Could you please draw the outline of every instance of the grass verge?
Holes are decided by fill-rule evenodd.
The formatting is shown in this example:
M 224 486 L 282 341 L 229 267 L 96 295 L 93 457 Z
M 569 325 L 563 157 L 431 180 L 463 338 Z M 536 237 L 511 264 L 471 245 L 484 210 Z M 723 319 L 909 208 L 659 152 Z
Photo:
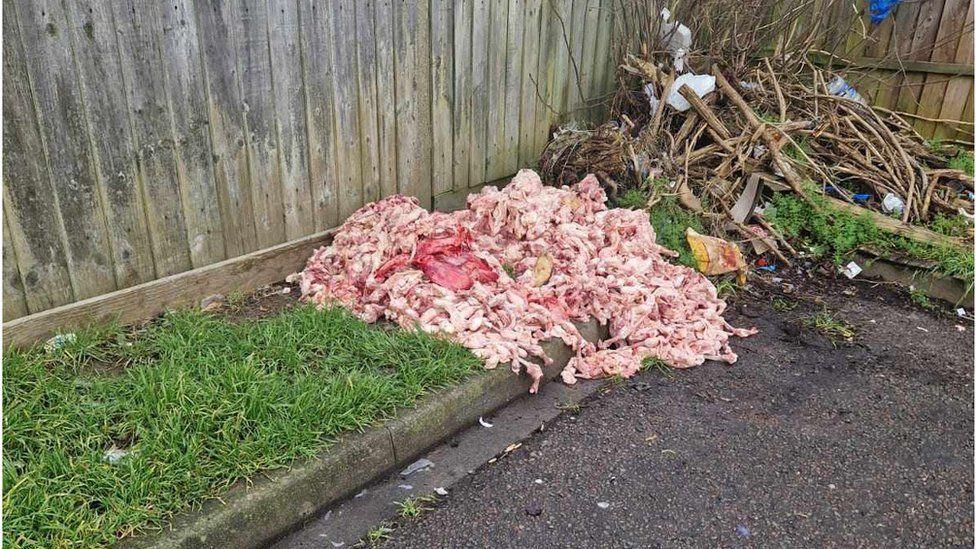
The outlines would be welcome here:
M 40 348 L 5 353 L 3 363 L 3 542 L 11 547 L 106 546 L 221 492 L 240 479 L 313 455 L 342 433 L 360 429 L 393 416 L 398 407 L 409 405 L 428 392 L 457 382 L 480 368 L 480 362 L 463 348 L 425 334 L 367 325 L 339 308 L 317 311 L 311 307 L 295 307 L 271 318 L 234 323 L 195 311 L 171 313 L 136 334 L 114 327 L 79 333 L 76 339 L 49 353 Z

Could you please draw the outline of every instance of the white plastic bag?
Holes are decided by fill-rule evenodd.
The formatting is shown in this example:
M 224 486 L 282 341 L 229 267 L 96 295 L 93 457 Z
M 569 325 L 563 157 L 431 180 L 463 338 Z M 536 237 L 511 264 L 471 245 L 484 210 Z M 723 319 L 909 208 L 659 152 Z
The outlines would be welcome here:
M 700 98 L 715 90 L 715 77 L 711 75 L 696 75 L 690 72 L 680 75 L 674 82 L 666 99 L 666 103 L 670 106 L 681 112 L 688 110 L 691 106 L 679 92 L 683 85 L 688 85 Z

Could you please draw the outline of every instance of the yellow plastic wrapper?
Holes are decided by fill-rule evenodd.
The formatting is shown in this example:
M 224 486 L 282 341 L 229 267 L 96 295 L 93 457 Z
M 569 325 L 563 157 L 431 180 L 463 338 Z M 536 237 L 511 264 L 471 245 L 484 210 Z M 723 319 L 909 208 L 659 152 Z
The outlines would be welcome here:
M 731 272 L 737 272 L 740 285 L 745 282 L 746 265 L 739 247 L 734 243 L 718 238 L 699 234 L 689 226 L 686 231 L 686 239 L 695 258 L 699 271 L 706 275 L 716 275 Z

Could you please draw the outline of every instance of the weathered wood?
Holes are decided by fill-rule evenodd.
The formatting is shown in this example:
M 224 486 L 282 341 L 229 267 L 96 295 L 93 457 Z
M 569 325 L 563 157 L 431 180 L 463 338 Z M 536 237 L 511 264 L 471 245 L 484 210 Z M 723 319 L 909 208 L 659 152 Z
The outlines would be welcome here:
M 586 32 L 584 28 L 587 4 L 590 0 L 573 0 L 572 5 L 572 17 L 566 20 L 567 27 L 566 31 L 569 36 L 569 60 L 566 74 L 564 78 L 567 88 L 565 103 L 562 110 L 563 120 L 577 119 L 579 115 L 579 110 L 585 99 L 585 89 L 583 85 L 583 50 Z M 584 29 L 583 32 L 574 32 L 574 29 Z
M 522 45 L 521 101 L 519 119 L 519 133 L 517 155 L 517 167 L 521 168 L 538 165 L 538 152 L 535 147 L 536 121 L 535 111 L 537 107 L 536 84 L 539 80 L 539 61 L 541 37 L 540 33 L 542 0 L 524 0 L 522 19 L 524 23 Z
M 453 150 L 453 189 L 467 189 L 470 185 L 469 177 L 471 161 L 470 157 L 473 110 L 472 69 L 472 25 L 474 0 L 459 0 L 455 5 L 453 17 L 453 27 L 454 49 L 453 53 L 454 91 L 452 110 L 453 122 L 453 136 L 452 140 Z
M 454 189 L 453 172 L 453 126 L 454 120 L 452 112 L 454 102 L 453 15 L 454 0 L 430 0 L 430 42 L 432 146 L 432 191 L 434 195 Z
M 3 266 L 3 322 L 9 321 L 28 314 L 28 310 L 22 282 L 14 249 L 11 238 L 11 232 L 8 225 L 6 212 L 3 216 Z
M 159 19 L 157 12 L 158 5 L 137 3 L 132 0 L 112 2 L 121 69 L 126 92 L 126 106 L 133 131 L 140 184 L 143 194 L 157 276 L 164 276 L 184 271 L 192 267 L 178 173 L 172 115 L 165 89 L 165 79 L 157 26 Z
M 429 4 L 425 2 L 410 2 L 400 0 L 395 3 L 394 17 L 395 21 L 394 41 L 397 112 L 397 166 L 398 192 L 416 196 L 424 207 L 431 206 L 431 159 L 430 62 Z
M 583 48 L 581 53 L 580 66 L 584 97 L 581 101 L 580 106 L 585 108 L 579 112 L 579 117 L 588 121 L 592 119 L 593 112 L 592 105 L 588 102 L 595 96 L 595 92 L 598 87 L 595 76 L 596 66 L 596 46 L 599 33 L 600 0 L 586 0 L 583 28 Z
M 358 71 L 355 5 L 341 0 L 333 0 L 329 5 L 331 9 L 332 30 L 331 34 L 335 55 L 333 61 L 333 73 L 335 93 L 334 102 L 337 155 L 336 169 L 339 183 L 339 217 L 343 220 L 363 205 L 363 187 L 362 166 L 360 154 L 360 134 L 358 108 Z
M 37 118 L 28 83 L 22 45 L 12 0 L 4 0 L 3 41 L 3 202 L 5 223 L 4 238 L 4 268 L 11 254 L 6 253 L 8 239 L 16 257 L 16 265 L 22 277 L 26 304 L 29 311 L 38 311 L 66 303 L 74 299 L 64 248 L 65 236 L 45 160 Z
M 497 179 L 508 172 L 505 161 L 506 86 L 506 57 L 509 1 L 505 0 L 490 1 L 490 22 L 488 26 L 488 66 L 487 70 L 488 86 L 488 100 L 486 129 L 487 141 L 485 181 Z
M 268 21 L 275 114 L 278 141 L 279 173 L 284 211 L 286 238 L 293 239 L 309 234 L 314 230 L 313 212 L 309 198 L 311 193 L 307 160 L 307 136 L 300 46 L 299 41 L 300 34 L 297 4 L 289 2 L 268 2 Z M 346 10 L 353 10 L 351 5 Z
M 60 0 L 19 1 L 16 10 L 21 29 L 32 96 L 35 101 L 49 170 L 59 213 L 65 227 L 69 272 L 76 297 L 83 298 L 113 290 L 116 286 L 109 241 L 90 143 L 87 121 L 67 26 L 67 18 Z
M 374 22 L 374 0 L 363 0 L 355 3 L 356 19 L 356 36 L 358 56 L 357 78 L 358 82 L 358 107 L 360 138 L 360 152 L 363 198 L 363 202 L 371 202 L 379 199 L 381 190 L 378 141 L 376 52 L 376 40 Z
M 239 76 L 240 68 L 238 53 L 243 41 L 243 31 L 238 14 L 230 3 L 197 1 L 194 8 L 202 55 L 201 69 L 205 84 L 210 135 L 212 146 L 214 176 L 220 212 L 221 224 L 227 256 L 234 257 L 258 249 L 258 243 L 247 162 L 244 129 L 244 104 Z
M 159 6 L 160 41 L 166 90 L 171 108 L 175 135 L 177 172 L 179 179 L 192 263 L 194 267 L 206 265 L 226 258 L 212 159 L 212 147 L 209 134 L 209 124 L 200 52 L 193 9 L 187 5 L 188 0 L 175 0 Z
M 199 304 L 202 298 L 215 294 L 224 294 L 234 291 L 249 291 L 264 285 L 281 280 L 289 274 L 302 268 L 307 259 L 316 248 L 331 243 L 332 230 L 313 234 L 269 248 L 182 273 L 44 311 L 3 323 L 3 348 L 29 346 L 55 333 L 76 330 L 97 323 L 113 321 L 125 324 L 148 319 L 165 311 Z
M 124 83 L 121 76 L 115 30 L 108 4 L 94 0 L 70 0 L 65 3 L 68 22 L 66 30 L 70 36 L 87 116 L 97 178 L 110 241 L 110 251 L 118 287 L 126 287 L 150 280 L 156 277 L 140 181 L 136 174 L 136 154 L 126 110 L 122 107 L 125 103 Z
M 494 79 L 490 79 L 488 71 L 490 42 L 491 6 L 488 0 L 473 0 L 472 12 L 471 81 L 472 105 L 471 110 L 470 166 L 468 188 L 472 187 L 486 180 L 488 149 L 489 94 L 493 86 Z
M 278 144 L 275 126 L 275 114 L 268 29 L 267 6 L 263 0 L 241 0 L 240 12 L 243 40 L 240 49 L 241 80 L 245 119 L 245 140 L 258 244 L 263 248 L 286 241 L 285 220 L 279 172 Z
M 380 184 L 382 197 L 397 193 L 396 100 L 394 45 L 394 24 L 392 0 L 375 0 L 376 69 L 377 101 L 377 116 Z
M 534 142 L 532 147 L 536 154 L 541 153 L 548 141 L 549 135 L 549 125 L 551 120 L 552 96 L 550 88 L 550 83 L 555 66 L 555 50 L 559 43 L 557 33 L 558 23 L 555 19 L 551 0 L 542 0 L 540 5 L 539 48 L 538 60 L 536 72 L 536 83 L 533 87 L 533 93 L 536 99 L 534 127 Z
M 599 102 L 594 108 L 593 118 L 597 120 L 604 118 L 609 111 L 610 98 L 606 97 L 612 89 L 612 79 L 616 61 L 612 58 L 611 43 L 613 28 L 613 17 L 612 6 L 613 0 L 601 0 L 598 7 L 599 11 L 599 34 L 596 46 L 595 61 L 594 87 L 591 91 L 591 99 Z
M 522 67 L 524 16 L 523 7 L 525 0 L 509 0 L 508 9 L 507 40 L 505 59 L 505 106 L 504 143 L 501 153 L 503 157 L 501 164 L 504 168 L 504 174 L 510 174 L 516 172 L 518 168 L 519 154 L 518 144 L 520 132 L 520 120 Z
M 306 119 L 308 138 L 308 165 L 316 230 L 323 230 L 339 224 L 339 185 L 336 171 L 337 155 L 335 132 L 333 61 L 331 10 L 328 5 L 317 2 L 303 2 L 299 3 L 302 26 L 302 51 L 306 104 Z

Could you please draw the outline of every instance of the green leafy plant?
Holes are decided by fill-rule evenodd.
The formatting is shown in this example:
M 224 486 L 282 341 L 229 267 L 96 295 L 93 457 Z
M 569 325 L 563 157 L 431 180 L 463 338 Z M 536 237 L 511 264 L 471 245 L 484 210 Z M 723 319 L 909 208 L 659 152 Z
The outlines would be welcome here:
M 797 301 L 788 300 L 781 298 L 774 298 L 772 301 L 772 306 L 775 311 L 780 312 L 788 312 L 794 310 L 798 305 Z
M 433 494 L 424 496 L 412 497 L 396 503 L 398 510 L 398 516 L 402 518 L 414 518 L 418 517 L 423 513 L 432 509 L 431 504 L 436 502 L 437 498 Z
M 927 310 L 934 310 L 936 307 L 932 300 L 927 296 L 925 292 L 913 286 L 909 287 L 909 297 L 912 302 Z
M 812 316 L 802 319 L 803 324 L 820 332 L 834 344 L 839 340 L 852 341 L 855 335 L 853 328 L 843 321 L 835 318 L 827 309 L 823 309 L 822 311 Z

